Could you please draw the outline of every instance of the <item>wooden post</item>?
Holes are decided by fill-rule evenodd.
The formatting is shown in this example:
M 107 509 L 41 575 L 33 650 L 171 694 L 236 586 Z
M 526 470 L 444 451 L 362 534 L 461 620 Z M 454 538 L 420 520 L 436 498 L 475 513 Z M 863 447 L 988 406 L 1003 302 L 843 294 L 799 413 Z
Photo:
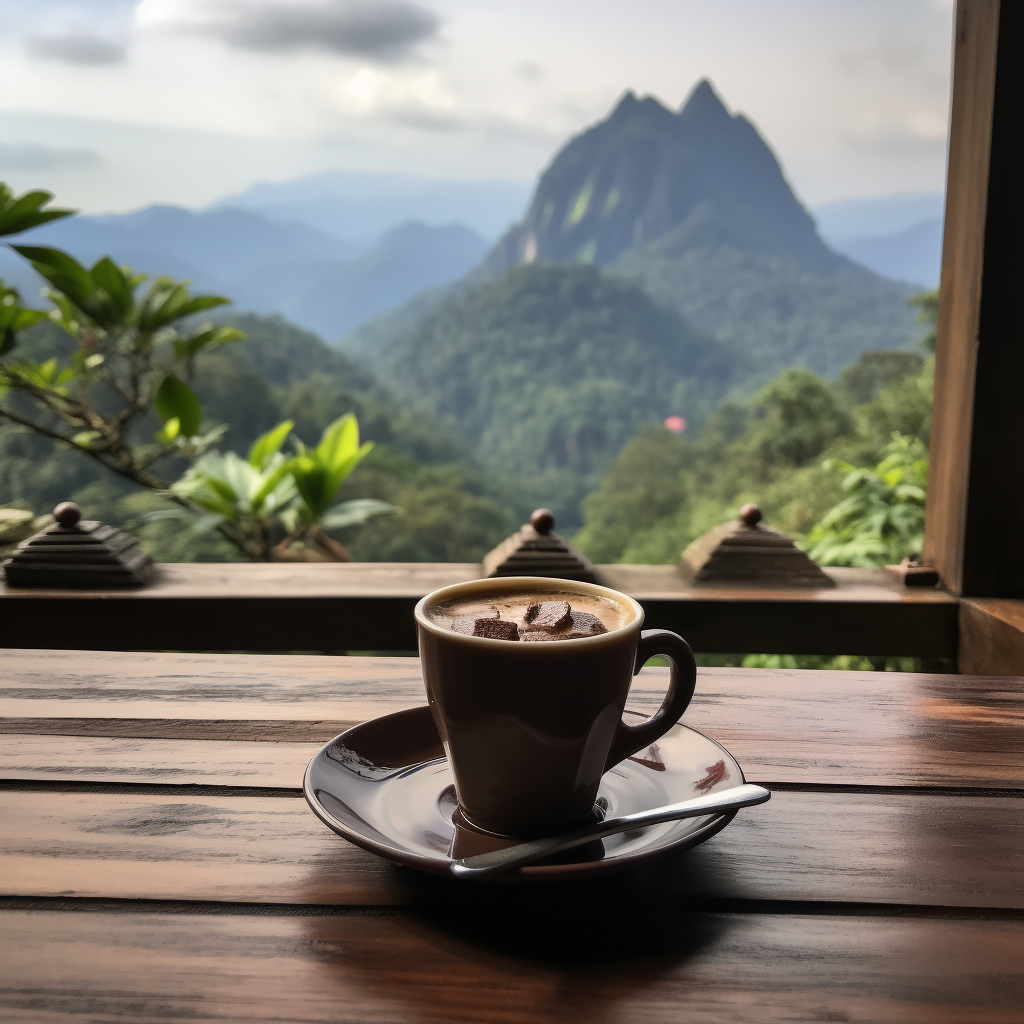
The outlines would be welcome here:
M 1024 191 L 1024 134 L 1021 111 L 1024 106 L 1024 4 L 994 0 L 960 0 L 957 6 L 947 194 L 936 361 L 935 400 L 924 561 L 938 569 L 944 585 L 955 594 L 979 597 L 1024 597 L 1024 431 L 1020 417 L 1024 403 Z

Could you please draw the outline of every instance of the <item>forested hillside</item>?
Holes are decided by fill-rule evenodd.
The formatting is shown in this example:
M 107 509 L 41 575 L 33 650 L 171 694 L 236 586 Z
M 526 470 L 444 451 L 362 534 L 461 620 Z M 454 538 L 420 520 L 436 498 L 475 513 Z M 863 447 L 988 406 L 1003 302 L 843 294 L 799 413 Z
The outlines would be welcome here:
M 659 239 L 627 250 L 610 269 L 636 280 L 654 298 L 678 310 L 699 329 L 731 342 L 746 356 L 746 366 L 754 381 L 763 381 L 788 366 L 806 366 L 821 374 L 834 375 L 865 351 L 901 347 L 913 337 L 912 318 L 906 303 L 913 291 L 908 285 L 879 278 L 851 264 L 831 275 L 811 274 L 790 256 L 749 250 L 712 227 L 715 214 L 703 209 Z
M 693 329 L 672 310 L 653 301 L 638 286 L 581 265 L 535 264 L 514 269 L 501 278 L 448 298 L 384 353 L 377 364 L 386 380 L 411 402 L 419 403 L 440 419 L 454 423 L 487 470 L 506 479 L 536 502 L 556 509 L 563 526 L 572 526 L 580 499 L 595 486 L 606 466 L 643 423 L 682 413 L 697 426 L 746 369 L 743 353 Z

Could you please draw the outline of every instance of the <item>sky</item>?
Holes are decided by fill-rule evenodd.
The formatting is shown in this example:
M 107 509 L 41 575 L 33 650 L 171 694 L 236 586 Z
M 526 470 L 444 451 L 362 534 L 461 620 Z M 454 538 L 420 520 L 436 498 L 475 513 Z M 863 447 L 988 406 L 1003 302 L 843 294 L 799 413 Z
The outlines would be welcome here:
M 0 0 L 0 178 L 16 188 L 45 187 L 86 212 L 116 212 L 159 202 L 199 207 L 257 181 L 277 181 L 332 168 L 455 179 L 534 180 L 566 139 L 604 117 L 627 88 L 677 108 L 697 81 L 707 76 L 730 107 L 745 114 L 771 143 L 800 199 L 811 205 L 851 198 L 943 189 L 954 0 L 524 0 Z

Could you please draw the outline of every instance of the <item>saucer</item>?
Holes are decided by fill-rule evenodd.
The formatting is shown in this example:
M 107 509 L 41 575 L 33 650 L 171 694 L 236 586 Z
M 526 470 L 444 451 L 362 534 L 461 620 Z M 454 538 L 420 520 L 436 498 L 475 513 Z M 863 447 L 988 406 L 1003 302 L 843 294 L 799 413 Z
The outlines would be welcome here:
M 312 810 L 329 828 L 358 846 L 398 864 L 447 875 L 453 859 L 513 845 L 515 841 L 487 835 L 461 825 L 451 770 L 429 708 L 421 707 L 384 716 L 345 731 L 318 751 L 307 767 L 302 788 Z M 654 744 L 608 770 L 602 780 L 596 805 L 606 818 L 624 815 L 739 786 L 745 782 L 740 766 L 724 747 L 697 731 L 677 723 Z M 736 812 L 659 824 L 617 835 L 568 851 L 554 861 L 524 866 L 501 877 L 518 879 L 565 878 L 607 872 L 701 844 L 729 824 Z

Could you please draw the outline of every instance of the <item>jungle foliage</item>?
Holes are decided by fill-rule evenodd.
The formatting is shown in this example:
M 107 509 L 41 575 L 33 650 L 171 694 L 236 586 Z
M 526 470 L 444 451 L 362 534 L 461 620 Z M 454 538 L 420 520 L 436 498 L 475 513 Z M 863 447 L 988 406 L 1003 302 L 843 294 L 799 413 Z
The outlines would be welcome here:
M 711 527 L 733 517 L 747 501 L 760 505 L 766 521 L 811 547 L 813 556 L 827 565 L 883 565 L 921 551 L 934 361 L 913 352 L 868 352 L 831 382 L 806 369 L 788 369 L 744 403 L 723 403 L 694 442 L 651 423 L 621 451 L 597 489 L 583 503 L 585 524 L 575 543 L 596 562 L 675 562 L 686 545 Z

